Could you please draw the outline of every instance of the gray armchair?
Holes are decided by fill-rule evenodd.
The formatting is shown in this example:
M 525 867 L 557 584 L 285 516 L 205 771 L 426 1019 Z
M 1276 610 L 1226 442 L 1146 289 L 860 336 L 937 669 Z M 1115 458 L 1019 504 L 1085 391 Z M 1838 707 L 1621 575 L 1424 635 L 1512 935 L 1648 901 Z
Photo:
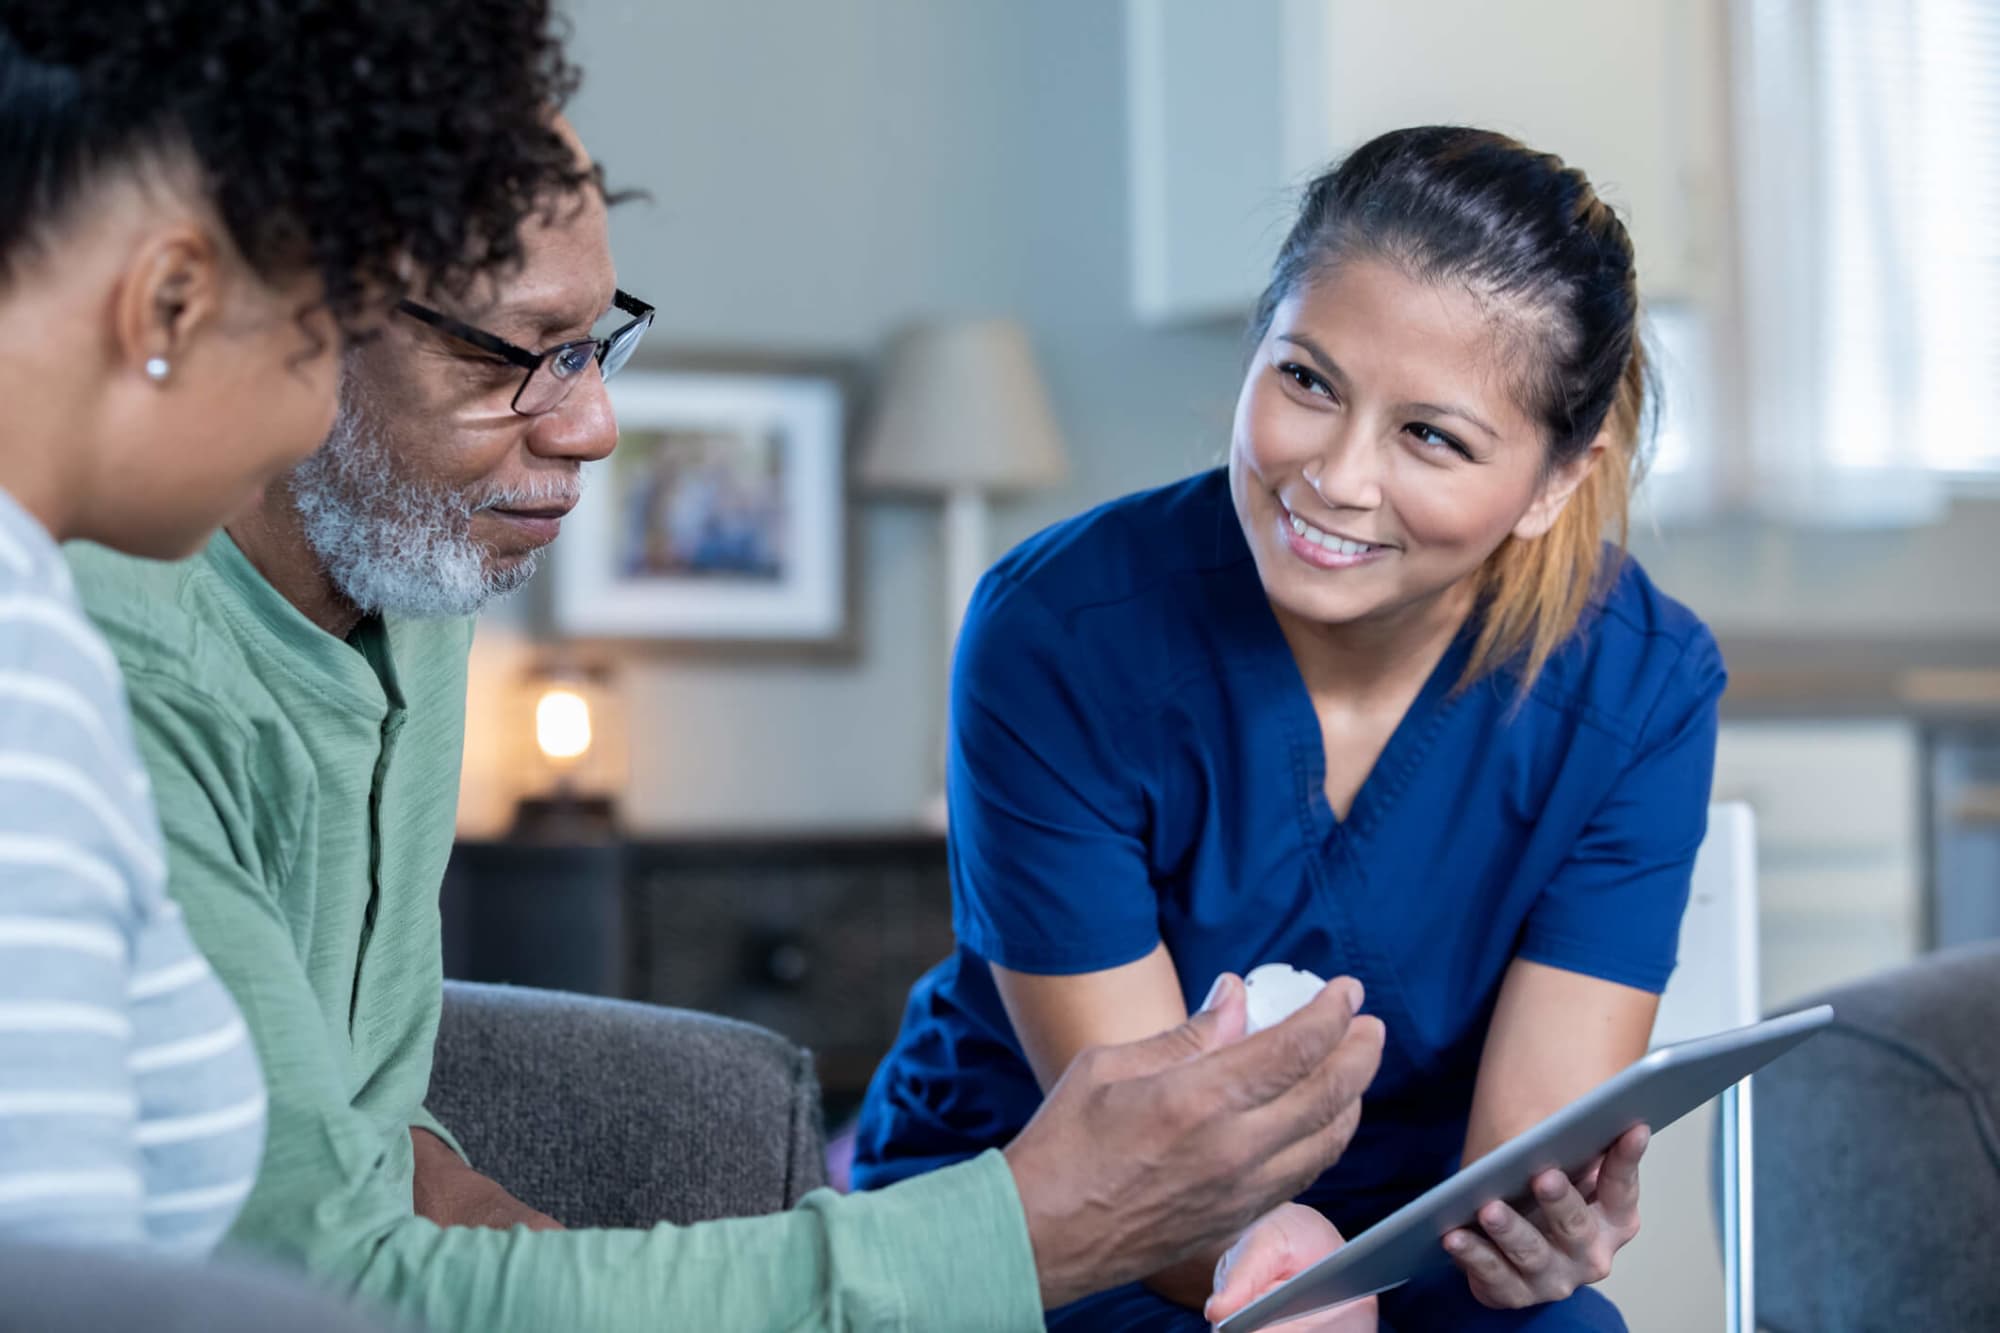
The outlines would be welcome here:
M 526 1202 L 572 1228 L 641 1226 L 780 1212 L 826 1180 L 818 1088 L 809 1055 L 791 1042 L 757 1026 L 682 1010 L 515 987 L 447 982 L 428 1106 L 460 1142 L 472 1164 Z
M 1835 1025 L 1757 1076 L 1755 1165 L 1758 1313 L 1760 1326 L 1778 1333 L 1872 1333 L 1876 1330 L 1987 1330 L 2000 1328 L 2000 1268 L 1992 1254 L 1992 1229 L 2000 1217 L 2000 943 L 1934 954 L 1912 965 L 1814 998 L 1836 1006 Z
M 527 1202 L 572 1227 L 648 1226 L 781 1211 L 826 1180 L 818 1092 L 809 1056 L 794 1044 L 761 1028 L 701 1014 L 523 988 L 447 983 L 429 1104 L 478 1166 Z M 106 1253 L 49 1250 L 0 1242 L 0 1333 L 264 1333 L 380 1333 L 380 1327 L 283 1275 Z

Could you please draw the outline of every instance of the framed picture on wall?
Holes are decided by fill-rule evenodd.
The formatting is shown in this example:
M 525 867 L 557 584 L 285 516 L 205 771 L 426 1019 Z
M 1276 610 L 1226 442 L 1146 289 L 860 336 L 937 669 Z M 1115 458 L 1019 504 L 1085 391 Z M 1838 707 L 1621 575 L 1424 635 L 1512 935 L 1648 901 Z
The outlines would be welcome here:
M 607 385 L 619 418 L 620 442 L 611 458 L 592 465 L 554 561 L 553 618 L 558 631 L 572 636 L 642 639 L 715 648 L 839 648 L 847 646 L 850 584 L 845 439 L 850 404 L 845 376 L 834 368 L 768 367 L 628 370 Z

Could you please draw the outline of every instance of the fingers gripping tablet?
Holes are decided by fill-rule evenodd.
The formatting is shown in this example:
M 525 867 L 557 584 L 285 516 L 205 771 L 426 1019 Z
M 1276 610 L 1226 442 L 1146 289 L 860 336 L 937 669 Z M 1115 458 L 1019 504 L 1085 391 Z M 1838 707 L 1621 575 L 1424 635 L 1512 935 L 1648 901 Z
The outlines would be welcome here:
M 1626 1131 L 1643 1123 L 1657 1132 L 1824 1028 L 1834 1016 L 1830 1006 L 1818 1007 L 1748 1026 L 1657 1049 L 1561 1110 L 1437 1186 L 1221 1323 L 1218 1333 L 1253 1333 L 1269 1325 L 1402 1284 L 1438 1260 L 1441 1236 L 1471 1222 L 1480 1207 L 1493 1200 L 1524 1198 L 1535 1175 L 1555 1167 L 1574 1177 Z

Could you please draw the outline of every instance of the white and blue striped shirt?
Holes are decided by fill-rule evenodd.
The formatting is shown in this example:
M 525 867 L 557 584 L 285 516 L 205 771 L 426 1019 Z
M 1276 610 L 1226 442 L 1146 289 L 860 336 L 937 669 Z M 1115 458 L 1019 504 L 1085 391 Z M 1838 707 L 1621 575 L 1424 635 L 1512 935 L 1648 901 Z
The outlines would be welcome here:
M 190 940 L 177 907 L 166 897 L 162 840 L 134 742 L 121 676 L 111 653 L 76 601 L 65 563 L 46 530 L 0 489 L 0 1234 L 58 1242 L 145 1244 L 176 1253 L 203 1254 L 222 1236 L 252 1186 L 262 1148 L 266 1095 L 239 1010 Z

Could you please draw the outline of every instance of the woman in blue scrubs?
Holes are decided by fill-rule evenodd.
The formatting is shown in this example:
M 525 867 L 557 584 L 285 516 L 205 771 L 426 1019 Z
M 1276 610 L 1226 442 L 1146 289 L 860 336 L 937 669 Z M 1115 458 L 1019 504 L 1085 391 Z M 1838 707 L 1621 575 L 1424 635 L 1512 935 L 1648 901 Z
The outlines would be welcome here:
M 1114 502 L 1031 538 L 985 576 L 968 614 L 954 670 L 949 787 L 957 953 L 920 982 L 863 1111 L 855 1177 L 878 1186 L 1010 1141 L 1076 1052 L 1180 1023 L 1220 975 L 1272 961 L 1360 979 L 1389 1040 L 1350 1149 L 1303 1197 L 1257 1224 L 1233 1252 L 1217 1317 L 1639 1057 L 1669 973 L 1708 800 L 1723 669 L 1710 632 L 1622 553 L 1646 390 L 1633 251 L 1623 226 L 1577 170 L 1489 132 L 1429 127 L 1383 135 L 1311 185 L 1259 308 L 1226 468 Z M 1498 1204 L 1446 1241 L 1437 1274 L 1379 1298 L 1385 1329 L 1617 1330 L 1623 1321 L 1591 1288 L 1638 1226 L 1638 1130 L 1615 1146 L 1581 1191 L 1549 1172 L 1533 1219 Z M 1203 1329 L 1214 1254 L 1049 1315 L 1050 1329 Z

